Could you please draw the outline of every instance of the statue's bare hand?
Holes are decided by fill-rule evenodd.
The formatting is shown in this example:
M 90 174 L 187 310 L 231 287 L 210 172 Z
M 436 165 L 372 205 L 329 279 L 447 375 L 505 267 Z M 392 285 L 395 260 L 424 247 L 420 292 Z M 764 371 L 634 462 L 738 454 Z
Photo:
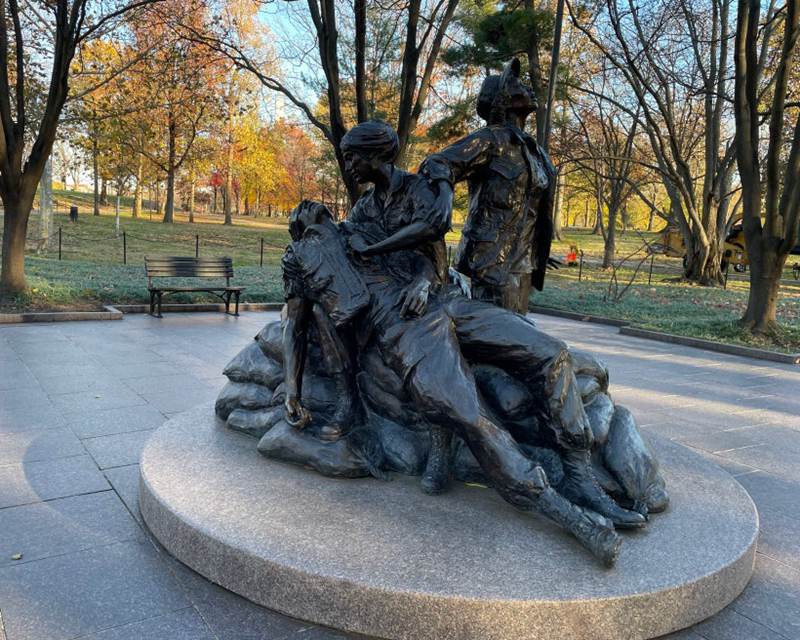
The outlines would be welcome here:
M 349 237 L 349 244 L 351 249 L 357 254 L 362 255 L 368 253 L 369 245 L 362 235 L 356 233 Z
M 285 407 L 286 421 L 293 427 L 297 429 L 303 429 L 311 420 L 311 414 L 302 405 L 299 398 L 287 396 L 285 403 Z
M 537 492 L 541 492 L 547 489 L 550 485 L 545 472 L 543 468 L 537 465 L 533 470 L 532 479 L 532 484 L 534 488 Z
M 449 220 L 452 214 L 453 200 L 454 195 L 452 186 L 447 182 L 443 180 L 436 181 L 437 193 L 434 206 L 443 219 Z
M 429 281 L 422 279 L 418 279 L 405 287 L 400 295 L 399 301 L 401 304 L 401 317 L 405 318 L 423 315 L 426 310 L 430 285 Z

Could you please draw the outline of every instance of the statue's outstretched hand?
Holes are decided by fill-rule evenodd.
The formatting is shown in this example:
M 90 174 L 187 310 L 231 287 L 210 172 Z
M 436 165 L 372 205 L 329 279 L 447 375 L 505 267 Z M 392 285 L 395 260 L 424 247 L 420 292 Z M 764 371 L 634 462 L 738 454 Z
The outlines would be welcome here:
M 431 283 L 421 277 L 405 287 L 402 291 L 398 301 L 401 305 L 401 316 L 405 318 L 423 315 L 426 310 L 430 285 Z
M 297 429 L 303 429 L 307 424 L 311 422 L 311 414 L 302 405 L 298 397 L 291 396 L 287 396 L 285 403 L 285 407 L 286 421 L 293 427 Z

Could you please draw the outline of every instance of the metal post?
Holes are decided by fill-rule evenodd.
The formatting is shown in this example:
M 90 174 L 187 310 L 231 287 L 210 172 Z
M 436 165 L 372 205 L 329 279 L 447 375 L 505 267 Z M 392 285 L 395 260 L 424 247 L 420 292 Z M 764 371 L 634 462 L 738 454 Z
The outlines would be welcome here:
M 260 240 L 260 266 L 263 267 L 264 247 L 264 241 L 263 236 Z
M 653 270 L 654 258 L 655 253 L 651 253 L 650 270 L 649 268 L 648 285 L 652 284 L 651 283 Z
M 59 226 L 58 241 L 58 260 L 60 261 L 62 258 L 62 228 L 63 227 Z
M 200 234 L 196 235 L 196 239 L 195 256 L 197 258 L 199 258 L 199 235 Z
M 728 263 L 727 262 L 726 266 L 724 282 L 724 290 L 728 289 L 727 288 L 727 285 L 729 272 L 730 264 Z
M 579 282 L 581 281 L 584 258 L 584 251 L 580 249 L 579 275 Z
M 123 231 L 123 264 L 127 264 L 127 248 L 126 235 L 126 231 Z

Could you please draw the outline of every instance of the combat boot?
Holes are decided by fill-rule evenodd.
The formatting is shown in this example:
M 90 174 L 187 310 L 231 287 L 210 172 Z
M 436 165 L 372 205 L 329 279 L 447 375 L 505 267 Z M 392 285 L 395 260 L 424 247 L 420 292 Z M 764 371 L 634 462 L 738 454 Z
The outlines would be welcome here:
M 451 470 L 451 453 L 452 431 L 433 424 L 430 429 L 431 446 L 426 465 L 421 481 L 422 491 L 430 495 L 436 495 L 445 491 L 449 485 Z
M 334 413 L 329 421 L 319 429 L 319 436 L 322 440 L 331 442 L 340 439 L 349 429 L 353 423 L 355 416 L 355 390 L 351 377 L 347 371 L 333 375 L 336 391 L 337 403 Z
M 588 550 L 607 567 L 613 567 L 618 557 L 622 540 L 614 530 L 612 523 L 601 515 L 573 504 L 549 487 L 539 495 L 536 505 L 537 511 L 572 534 L 584 548 Z
M 589 452 L 584 450 L 570 450 L 562 452 L 562 460 L 564 471 L 564 479 L 558 488 L 559 493 L 575 504 L 592 510 L 607 518 L 618 528 L 639 528 L 645 526 L 647 519 L 643 514 L 620 507 L 600 486 L 595 476 L 591 465 Z

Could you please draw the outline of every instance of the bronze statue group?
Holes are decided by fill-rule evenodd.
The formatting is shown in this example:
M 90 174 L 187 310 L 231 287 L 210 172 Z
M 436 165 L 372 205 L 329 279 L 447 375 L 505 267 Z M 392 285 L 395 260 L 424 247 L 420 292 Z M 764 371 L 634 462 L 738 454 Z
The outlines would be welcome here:
M 386 478 L 389 472 L 419 474 L 425 493 L 442 494 L 453 479 L 485 482 L 516 508 L 536 512 L 563 527 L 605 564 L 614 565 L 622 542 L 615 529 L 645 527 L 650 514 L 666 509 L 668 498 L 663 478 L 629 411 L 614 404 L 608 392 L 608 372 L 600 361 L 539 330 L 525 315 L 531 288 L 542 289 L 550 251 L 555 171 L 547 155 L 524 130 L 525 119 L 535 108 L 532 91 L 522 84 L 517 60 L 484 82 L 478 101 L 478 112 L 488 125 L 425 159 L 416 175 L 393 166 L 399 142 L 390 125 L 376 121 L 361 123 L 346 133 L 341 145 L 347 169 L 361 184 L 371 184 L 340 225 L 322 204 L 304 200 L 291 214 L 290 243 L 282 262 L 286 303 L 282 321 L 270 324 L 225 370 L 230 380 L 218 399 L 216 411 L 228 426 L 259 437 L 258 451 L 270 458 L 305 465 L 329 476 Z M 470 206 L 452 269 L 448 267 L 444 235 L 450 230 L 454 183 L 467 181 Z

